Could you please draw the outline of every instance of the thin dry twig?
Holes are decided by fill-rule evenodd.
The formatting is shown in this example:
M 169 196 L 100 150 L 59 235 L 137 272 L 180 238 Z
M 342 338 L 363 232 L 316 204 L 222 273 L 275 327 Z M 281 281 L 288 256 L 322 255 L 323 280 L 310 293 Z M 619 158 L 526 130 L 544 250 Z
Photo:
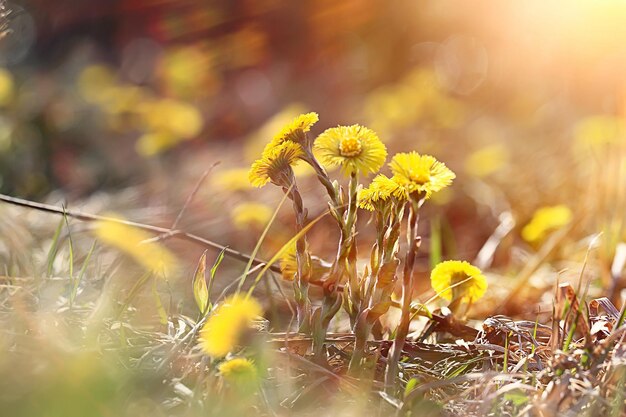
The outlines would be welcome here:
M 86 213 L 74 210 L 66 209 L 56 206 L 32 201 L 0 194 L 0 201 L 10 204 L 54 214 L 63 215 L 87 222 L 98 221 L 104 221 L 117 223 L 151 232 L 178 238 L 200 245 L 206 248 L 222 251 L 231 258 L 246 262 L 251 260 L 250 256 L 215 242 L 187 232 L 130 221 Z M 255 258 L 251 261 L 256 265 L 266 264 L 268 262 Z M 273 271 L 280 272 L 280 267 L 272 264 L 269 268 Z

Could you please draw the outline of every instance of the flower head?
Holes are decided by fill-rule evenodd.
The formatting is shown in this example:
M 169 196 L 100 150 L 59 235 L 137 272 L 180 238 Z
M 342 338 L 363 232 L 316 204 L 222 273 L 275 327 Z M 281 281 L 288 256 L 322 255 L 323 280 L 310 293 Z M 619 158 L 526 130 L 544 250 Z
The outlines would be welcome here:
M 368 187 L 359 191 L 358 196 L 358 206 L 363 209 L 373 211 L 398 193 L 398 189 L 400 186 L 396 182 L 382 174 L 376 176 Z
M 447 300 L 455 299 L 461 297 L 468 302 L 473 302 L 481 298 L 484 294 L 487 288 L 487 282 L 481 271 L 476 267 L 465 261 L 460 261 L 453 260 L 441 262 L 435 267 L 431 273 L 431 286 L 441 297 Z
M 293 242 L 284 252 L 280 260 L 280 266 L 281 272 L 283 279 L 290 281 L 294 281 L 297 271 L 296 245 L 296 242 Z
M 297 271 L 296 243 L 294 241 L 293 244 L 284 251 L 280 261 L 280 268 L 283 279 L 290 281 L 294 281 Z M 311 281 L 320 281 L 325 274 L 330 270 L 331 265 L 317 256 L 311 255 Z
M 407 153 L 399 153 L 395 155 L 389 165 L 394 175 L 392 179 L 402 186 L 397 192 L 398 195 L 408 196 L 415 192 L 423 193 L 428 199 L 435 192 L 439 191 L 450 185 L 452 181 L 456 176 L 453 172 L 435 158 L 429 155 L 421 155 L 414 151 Z
M 287 141 L 270 149 L 259 159 L 254 162 L 249 172 L 249 179 L 252 184 L 257 187 L 261 187 L 265 185 L 270 181 L 278 185 L 288 187 L 290 186 L 290 180 L 293 175 L 291 165 L 296 164 L 303 153 L 301 146 L 295 142 Z
M 555 206 L 543 207 L 536 210 L 531 220 L 521 231 L 522 238 L 528 242 L 533 243 L 539 242 L 541 240 L 550 232 L 565 226 L 571 222 L 573 216 L 571 211 L 566 205 L 559 205 Z
M 256 317 L 261 315 L 262 311 L 261 307 L 255 299 L 235 295 L 228 298 L 211 314 L 200 332 L 200 340 L 201 346 L 205 353 L 213 357 L 220 358 L 225 356 L 236 348 L 239 342 L 240 336 L 244 329 L 249 326 Z
M 329 167 L 340 166 L 346 174 L 350 174 L 358 172 L 369 173 L 376 173 L 384 163 L 387 156 L 386 147 L 380 140 L 374 131 L 359 125 L 354 125 L 350 126 L 340 126 L 326 130 L 316 139 L 314 148 L 318 157 L 323 164 Z
M 256 379 L 258 374 L 254 362 L 246 358 L 235 358 L 222 362 L 218 367 L 220 374 L 227 380 L 237 385 L 253 383 Z
M 279 133 L 275 135 L 271 142 L 265 147 L 264 154 L 277 146 L 282 144 L 287 141 L 295 142 L 301 145 L 305 143 L 306 138 L 306 134 L 310 129 L 319 119 L 318 113 L 311 112 L 310 113 L 302 114 L 298 116 L 281 129 Z

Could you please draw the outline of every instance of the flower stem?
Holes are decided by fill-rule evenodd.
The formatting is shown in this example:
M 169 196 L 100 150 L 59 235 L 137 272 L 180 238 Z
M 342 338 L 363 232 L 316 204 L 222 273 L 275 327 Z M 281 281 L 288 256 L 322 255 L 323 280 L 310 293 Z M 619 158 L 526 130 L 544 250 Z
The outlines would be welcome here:
M 388 394 L 393 393 L 398 372 L 398 363 L 409 331 L 409 327 L 411 319 L 411 305 L 413 293 L 413 271 L 420 240 L 417 233 L 419 214 L 419 208 L 425 199 L 422 198 L 410 198 L 409 214 L 407 222 L 407 249 L 403 271 L 402 294 L 402 304 L 401 319 L 391 348 L 388 356 L 387 367 L 385 375 L 385 388 Z

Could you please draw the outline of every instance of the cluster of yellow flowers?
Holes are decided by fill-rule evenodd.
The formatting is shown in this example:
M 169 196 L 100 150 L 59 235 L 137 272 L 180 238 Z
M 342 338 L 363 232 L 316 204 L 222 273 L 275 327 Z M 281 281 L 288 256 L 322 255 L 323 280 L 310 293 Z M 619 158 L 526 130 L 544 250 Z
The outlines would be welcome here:
M 402 281 L 403 293 L 401 325 L 397 329 L 387 374 L 391 378 L 395 378 L 397 361 L 407 334 L 411 313 L 413 282 L 413 271 L 419 239 L 417 232 L 418 211 L 425 200 L 449 186 L 455 178 L 455 173 L 431 155 L 422 155 L 415 151 L 395 154 L 389 164 L 391 175 L 378 174 L 366 188 L 360 189 L 359 175 L 377 174 L 387 158 L 387 149 L 375 132 L 361 125 L 339 126 L 327 129 L 313 140 L 307 135 L 319 118 L 315 112 L 298 116 L 281 129 L 265 147 L 260 158 L 253 163 L 249 173 L 249 179 L 253 186 L 262 187 L 270 182 L 281 187 L 293 202 L 298 232 L 302 231 L 307 221 L 302 199 L 297 188 L 293 166 L 302 161 L 312 168 L 330 196 L 330 213 L 339 224 L 341 235 L 336 258 L 329 267 L 310 254 L 304 234 L 282 259 L 281 266 L 285 279 L 293 281 L 298 310 L 298 322 L 301 331 L 312 331 L 314 343 L 313 349 L 315 357 L 324 358 L 323 344 L 329 323 L 342 304 L 350 317 L 356 336 L 354 353 L 350 366 L 353 371 L 359 369 L 365 350 L 365 344 L 372 325 L 389 308 L 397 277 L 400 225 L 406 219 L 407 244 Z M 484 294 L 487 286 L 486 280 L 479 269 L 463 261 L 445 261 L 432 270 L 431 285 L 439 296 L 454 303 L 462 302 L 471 304 Z M 377 239 L 370 256 L 370 265 L 360 274 L 356 268 L 356 220 L 358 207 L 376 212 Z M 323 288 L 332 288 L 337 282 L 345 282 L 348 291 L 339 296 L 330 291 L 325 293 L 322 307 L 313 313 L 307 289 L 310 282 L 321 281 L 323 276 Z M 349 179 L 347 190 L 330 179 L 325 168 L 339 167 Z

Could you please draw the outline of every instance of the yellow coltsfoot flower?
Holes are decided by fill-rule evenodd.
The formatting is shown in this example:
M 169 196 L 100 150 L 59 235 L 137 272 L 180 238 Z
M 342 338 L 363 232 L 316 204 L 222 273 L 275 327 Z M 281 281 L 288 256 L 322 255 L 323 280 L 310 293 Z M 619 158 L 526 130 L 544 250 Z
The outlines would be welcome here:
M 379 174 L 374 178 L 369 186 L 359 191 L 358 196 L 358 206 L 363 209 L 373 211 L 378 208 L 397 194 L 399 193 L 398 188 L 400 187 L 397 182 L 394 181 L 383 174 Z
M 233 382 L 247 382 L 254 381 L 257 376 L 257 369 L 253 361 L 246 358 L 235 358 L 222 362 L 218 367 L 220 374 L 226 379 Z
M 426 198 L 430 198 L 432 194 L 445 188 L 451 184 L 456 175 L 441 162 L 432 156 L 428 155 L 421 155 L 414 151 L 407 153 L 399 153 L 395 155 L 389 165 L 394 175 L 392 179 L 401 186 L 396 192 L 396 196 L 405 198 L 416 192 L 424 194 Z
M 275 135 L 271 142 L 266 146 L 263 152 L 264 155 L 270 152 L 276 147 L 288 141 L 300 144 L 301 145 L 305 145 L 306 139 L 306 134 L 319 119 L 318 113 L 311 112 L 310 113 L 302 114 L 298 116 L 281 129 L 279 133 Z
M 547 234 L 568 225 L 572 221 L 573 215 L 570 209 L 564 205 L 543 207 L 536 210 L 530 222 L 522 229 L 521 234 L 523 239 L 530 243 L 535 243 L 539 242 L 546 237 Z
M 293 171 L 291 166 L 297 163 L 303 154 L 301 146 L 295 142 L 287 141 L 270 149 L 259 159 L 254 162 L 249 172 L 249 179 L 252 185 L 259 187 L 266 185 L 270 181 L 278 186 L 289 187 L 293 176 Z
M 254 319 L 261 315 L 262 311 L 261 307 L 255 299 L 237 295 L 228 298 L 211 313 L 200 333 L 200 345 L 205 353 L 215 358 L 220 358 L 224 357 L 238 346 L 241 335 L 245 329 L 251 325 Z
M 326 130 L 316 139 L 314 149 L 322 164 L 328 167 L 341 166 L 344 173 L 349 175 L 358 172 L 367 173 L 377 173 L 384 163 L 387 156 L 386 148 L 373 130 L 358 125 L 340 126 Z
M 480 269 L 465 261 L 450 260 L 439 263 L 431 273 L 431 286 L 441 297 L 447 300 L 451 300 L 461 298 L 467 302 L 473 302 L 481 298 L 487 290 L 487 282 Z

